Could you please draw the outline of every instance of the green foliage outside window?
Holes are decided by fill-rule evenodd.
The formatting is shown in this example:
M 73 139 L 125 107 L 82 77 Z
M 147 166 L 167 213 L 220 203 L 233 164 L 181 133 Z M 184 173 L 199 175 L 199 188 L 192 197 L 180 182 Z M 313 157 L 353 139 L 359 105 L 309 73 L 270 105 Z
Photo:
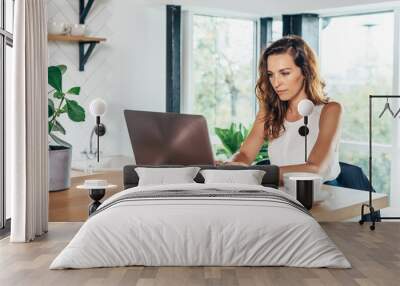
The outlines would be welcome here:
M 375 13 L 377 14 L 356 15 L 341 17 L 323 18 L 325 24 L 320 34 L 321 38 L 321 65 L 323 73 L 323 77 L 327 84 L 326 90 L 329 97 L 343 105 L 341 143 L 339 154 L 341 161 L 361 167 L 368 176 L 369 105 L 369 94 L 392 94 L 393 58 L 393 13 Z M 377 192 L 390 193 L 391 173 L 391 147 L 393 140 L 393 134 L 392 130 L 395 120 L 387 113 L 381 118 L 377 117 L 383 109 L 386 100 L 373 100 L 372 121 L 373 160 L 372 169 L 372 183 Z
M 229 128 L 215 128 L 215 132 L 223 145 L 217 149 L 217 156 L 223 154 L 228 159 L 239 150 L 242 144 L 246 138 L 248 134 L 250 129 L 245 127 L 241 124 L 237 125 L 232 122 Z M 263 160 L 268 159 L 268 141 L 265 141 L 260 151 L 255 160 L 256 163 Z
M 254 43 L 253 39 L 254 25 L 253 21 L 247 20 L 218 17 L 195 15 L 193 21 L 193 78 L 194 92 L 193 113 L 205 115 L 212 135 L 216 127 L 227 127 L 233 122 L 241 122 L 247 125 L 254 120 L 255 112 L 254 74 L 256 69 L 254 55 Z

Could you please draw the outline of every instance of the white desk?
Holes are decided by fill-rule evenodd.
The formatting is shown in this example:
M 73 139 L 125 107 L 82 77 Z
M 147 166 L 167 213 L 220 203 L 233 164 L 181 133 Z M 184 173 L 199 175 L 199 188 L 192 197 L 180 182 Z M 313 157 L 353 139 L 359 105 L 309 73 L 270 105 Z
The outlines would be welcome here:
M 326 191 L 332 194 L 324 201 L 312 207 L 311 212 L 317 221 L 322 222 L 343 221 L 359 216 L 361 211 L 361 205 L 364 203 L 368 203 L 369 199 L 369 195 L 368 191 L 364 191 L 353 189 L 323 185 L 321 191 Z M 372 203 L 375 210 L 377 210 L 388 207 L 388 197 L 384 194 L 372 193 Z M 364 207 L 365 214 L 369 213 L 369 209 Z M 283 186 L 279 189 L 283 190 Z

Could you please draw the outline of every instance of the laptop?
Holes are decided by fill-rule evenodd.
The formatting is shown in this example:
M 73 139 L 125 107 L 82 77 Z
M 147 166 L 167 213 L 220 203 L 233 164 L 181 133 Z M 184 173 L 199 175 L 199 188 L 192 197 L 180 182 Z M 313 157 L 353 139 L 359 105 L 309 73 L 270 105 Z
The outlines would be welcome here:
M 137 165 L 214 165 L 214 159 L 208 131 L 206 119 L 200 115 L 196 115 L 173 113 L 154 112 L 130 110 L 124 110 L 124 114 L 130 138 L 133 151 Z

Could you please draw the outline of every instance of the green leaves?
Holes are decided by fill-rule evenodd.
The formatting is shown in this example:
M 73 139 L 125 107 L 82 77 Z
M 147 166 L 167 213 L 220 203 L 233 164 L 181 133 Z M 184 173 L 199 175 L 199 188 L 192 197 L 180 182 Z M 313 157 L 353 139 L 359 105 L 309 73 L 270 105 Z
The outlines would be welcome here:
M 67 69 L 67 66 L 65 65 L 57 65 L 57 66 L 60 70 L 62 74 L 66 74 L 65 73 Z
M 70 147 L 72 146 L 54 134 L 54 132 L 58 132 L 64 135 L 66 134 L 66 130 L 57 119 L 63 114 L 67 113 L 68 118 L 75 122 L 81 122 L 85 120 L 85 110 L 77 101 L 68 99 L 67 95 L 80 95 L 80 87 L 76 86 L 71 88 L 66 92 L 63 92 L 62 87 L 62 75 L 66 73 L 67 67 L 64 65 L 48 66 L 48 83 L 53 89 L 49 93 L 53 93 L 53 99 L 48 98 L 48 115 L 49 119 L 48 126 L 49 137 L 57 144 Z
M 247 136 L 248 132 L 248 130 L 241 124 L 237 127 L 235 123 L 232 123 L 230 127 L 230 128 L 225 129 L 221 128 L 215 128 L 215 132 L 216 134 L 220 139 L 223 145 L 227 152 L 228 156 L 232 155 L 239 150 L 242 143 Z
M 72 145 L 67 142 L 63 140 L 57 136 L 51 133 L 49 135 L 53 140 L 56 143 L 63 146 L 72 147 Z
M 215 128 L 215 132 L 221 141 L 223 148 L 217 148 L 217 156 L 222 154 L 229 158 L 239 150 L 242 144 L 248 135 L 249 130 L 241 124 L 237 125 L 234 123 L 232 123 L 229 128 L 223 129 L 225 128 Z M 265 141 L 259 153 L 256 158 L 256 162 L 263 160 L 268 158 L 268 141 Z
M 256 162 L 261 161 L 267 159 L 269 159 L 268 152 L 268 141 L 264 141 L 264 142 L 258 154 L 257 155 L 255 160 Z
M 85 120 L 85 110 L 75 101 L 66 99 L 66 108 L 68 116 L 71 120 L 76 122 L 80 122 Z
M 56 66 L 49 66 L 48 69 L 48 84 L 56 90 L 57 92 L 62 93 L 62 75 L 66 72 L 67 68 L 65 65 L 58 65 Z M 80 88 L 78 87 L 71 88 L 80 90 Z M 79 90 L 78 93 L 71 93 L 74 94 L 79 94 Z
M 48 117 L 52 117 L 54 115 L 55 111 L 54 102 L 50 99 L 48 99 Z
M 59 110 L 59 114 L 62 114 L 67 112 L 67 105 L 66 104 L 61 108 Z
M 80 93 L 80 87 L 74 87 L 70 88 L 67 92 L 69 94 L 79 95 Z
M 52 126 L 52 131 L 57 132 L 61 132 L 64 136 L 66 133 L 66 132 L 64 128 L 59 122 L 55 120 L 54 123 L 53 128 Z
M 48 68 L 48 81 L 49 85 L 53 87 L 56 91 L 62 92 L 62 69 L 58 66 L 51 66 L 49 67 Z
M 49 135 L 52 132 L 59 132 L 63 134 L 64 136 L 66 133 L 65 129 L 61 124 L 61 123 L 56 120 L 53 120 L 48 122 L 48 127 Z
M 54 98 L 58 99 L 62 99 L 65 95 L 64 93 L 59 91 L 55 91 L 53 95 L 54 97 Z

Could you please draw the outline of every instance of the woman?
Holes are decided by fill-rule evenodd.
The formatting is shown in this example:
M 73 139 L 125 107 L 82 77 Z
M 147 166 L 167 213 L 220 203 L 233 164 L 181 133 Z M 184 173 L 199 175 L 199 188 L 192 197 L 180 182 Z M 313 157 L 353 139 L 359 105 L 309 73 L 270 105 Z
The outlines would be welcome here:
M 260 107 L 253 126 L 248 136 L 238 152 L 229 164 L 249 165 L 253 162 L 265 139 L 269 139 L 269 155 L 271 164 L 280 166 L 280 179 L 282 184 L 282 175 L 287 172 L 310 172 L 320 174 L 325 181 L 336 179 L 340 171 L 338 156 L 338 144 L 342 109 L 340 104 L 329 100 L 323 92 L 324 84 L 320 77 L 316 57 L 313 51 L 303 39 L 297 36 L 286 36 L 270 45 L 263 53 L 259 65 L 259 76 L 256 86 L 256 92 Z M 307 162 L 304 161 L 304 137 L 300 136 L 298 130 L 303 124 L 303 118 L 298 111 L 298 103 L 304 99 L 309 99 L 314 103 L 315 107 L 309 118 L 308 125 L 310 132 L 307 137 L 308 147 Z

